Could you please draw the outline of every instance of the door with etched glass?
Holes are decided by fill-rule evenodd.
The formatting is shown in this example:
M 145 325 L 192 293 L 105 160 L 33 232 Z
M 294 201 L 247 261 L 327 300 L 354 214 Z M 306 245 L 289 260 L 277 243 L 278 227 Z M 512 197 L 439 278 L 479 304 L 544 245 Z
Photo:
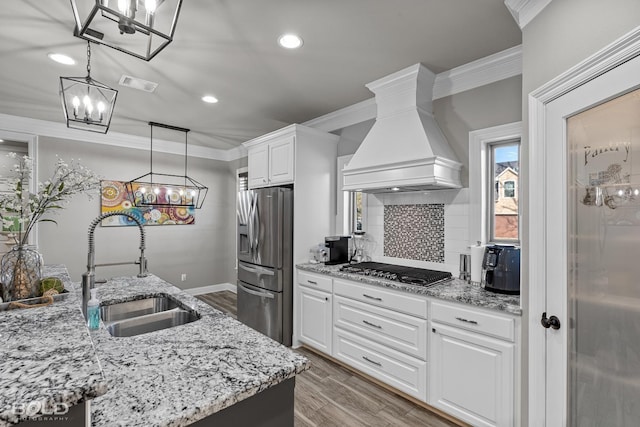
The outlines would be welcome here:
M 547 173 L 546 314 L 540 322 L 546 326 L 546 426 L 595 427 L 600 426 L 637 427 L 640 423 L 640 90 L 640 60 L 636 59 L 613 70 L 549 104 L 547 120 L 547 140 L 551 142 L 546 159 L 553 170 Z M 551 315 L 557 318 L 551 323 Z

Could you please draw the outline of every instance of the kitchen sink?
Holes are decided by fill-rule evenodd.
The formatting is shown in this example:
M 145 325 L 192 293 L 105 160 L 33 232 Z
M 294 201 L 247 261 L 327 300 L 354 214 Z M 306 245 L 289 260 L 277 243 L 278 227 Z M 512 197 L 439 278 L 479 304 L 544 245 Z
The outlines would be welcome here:
M 178 301 L 168 295 L 162 295 L 158 296 L 137 300 L 100 306 L 102 320 L 106 323 L 127 319 L 150 314 L 171 310 L 179 306 Z
M 200 315 L 195 312 L 176 308 L 174 309 L 137 317 L 112 323 L 107 326 L 107 329 L 112 336 L 117 337 L 128 337 L 147 333 L 182 325 L 193 322 L 199 319 Z
M 115 337 L 129 337 L 156 331 L 190 323 L 200 319 L 200 314 L 186 307 L 176 299 L 168 295 L 160 295 L 153 297 L 119 303 L 104 305 L 100 307 L 102 320 L 110 334 Z

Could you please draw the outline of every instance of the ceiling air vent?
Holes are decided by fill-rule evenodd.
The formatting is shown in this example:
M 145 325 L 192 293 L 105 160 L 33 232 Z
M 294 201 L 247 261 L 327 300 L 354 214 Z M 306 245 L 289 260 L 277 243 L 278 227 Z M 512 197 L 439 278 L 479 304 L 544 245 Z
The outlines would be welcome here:
M 131 88 L 151 93 L 154 92 L 158 85 L 158 83 L 153 82 L 138 78 L 126 75 L 122 75 L 121 80 L 120 78 L 119 84 L 122 86 Z

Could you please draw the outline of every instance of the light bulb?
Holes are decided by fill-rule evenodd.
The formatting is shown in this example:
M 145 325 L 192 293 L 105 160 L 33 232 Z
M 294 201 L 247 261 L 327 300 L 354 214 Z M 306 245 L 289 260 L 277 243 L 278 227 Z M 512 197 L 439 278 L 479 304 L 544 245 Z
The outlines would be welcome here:
M 147 193 L 146 192 L 146 188 L 144 187 L 140 187 L 139 191 L 143 194 Z
M 153 191 L 156 195 L 158 195 L 160 191 L 160 189 L 156 187 Z
M 118 0 L 118 8 L 121 14 L 127 15 L 127 12 L 129 12 L 131 8 L 131 4 L 130 0 Z
M 179 190 L 179 195 L 182 196 L 184 195 L 184 190 L 182 189 Z
M 618 196 L 622 197 L 624 195 L 624 191 L 621 189 L 619 189 L 617 193 L 618 195 Z
M 167 188 L 166 190 L 166 194 L 169 195 L 173 194 L 172 193 L 172 189 L 171 188 Z
M 98 102 L 97 107 L 99 113 L 103 113 L 105 110 L 105 104 L 102 102 Z
M 145 8 L 147 12 L 147 13 L 151 14 L 155 13 L 157 6 L 157 1 L 155 0 L 146 0 L 145 3 Z
M 78 113 L 80 104 L 80 101 L 78 97 L 76 96 L 74 96 L 72 100 L 74 118 L 77 118 Z
M 640 195 L 640 191 L 639 189 L 635 189 L 634 191 L 634 195 L 636 196 Z
M 196 196 L 196 192 L 195 190 L 191 190 L 191 193 L 190 193 L 192 197 L 195 197 Z
M 90 102 L 87 106 L 86 104 L 86 110 L 89 116 L 91 116 L 93 111 L 93 106 Z

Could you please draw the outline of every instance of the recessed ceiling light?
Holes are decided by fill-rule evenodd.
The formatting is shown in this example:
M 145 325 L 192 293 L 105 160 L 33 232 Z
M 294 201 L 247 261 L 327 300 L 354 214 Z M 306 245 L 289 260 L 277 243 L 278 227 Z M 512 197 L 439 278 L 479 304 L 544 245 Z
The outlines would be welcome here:
M 58 63 L 66 65 L 75 65 L 76 61 L 72 58 L 66 55 L 58 53 L 48 53 L 47 55 L 49 59 L 50 59 Z
M 278 39 L 278 43 L 284 48 L 291 49 L 295 49 L 300 47 L 304 44 L 302 38 L 294 34 L 285 34 L 281 35 Z
M 206 95 L 201 98 L 202 100 L 203 101 L 207 103 L 217 103 L 218 101 L 218 99 L 214 96 L 210 95 Z

